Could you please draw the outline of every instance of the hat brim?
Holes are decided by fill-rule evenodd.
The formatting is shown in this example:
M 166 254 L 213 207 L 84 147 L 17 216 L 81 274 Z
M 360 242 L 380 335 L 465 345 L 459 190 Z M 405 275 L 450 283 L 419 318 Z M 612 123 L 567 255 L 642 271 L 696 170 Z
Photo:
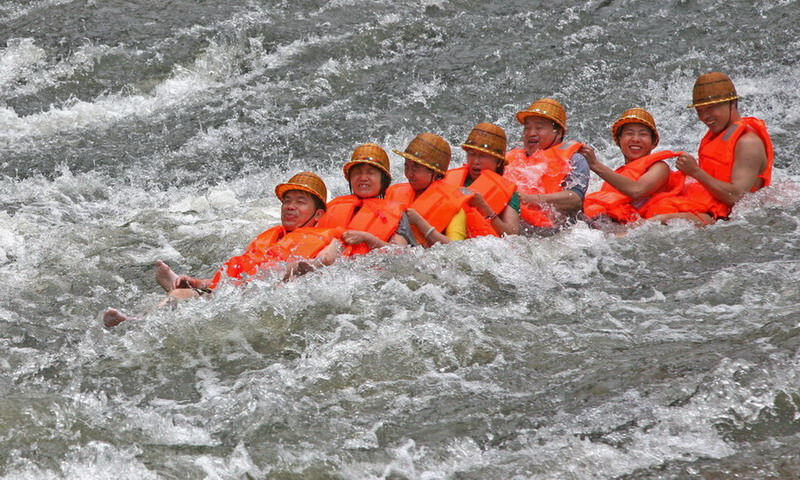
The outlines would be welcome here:
M 503 161 L 507 166 L 508 161 L 505 155 L 498 154 L 498 153 L 489 149 L 474 145 L 464 143 L 460 147 L 465 150 L 473 150 L 488 154 L 497 158 Z
M 392 150 L 392 152 L 402 157 L 412 161 L 425 167 L 430 169 L 439 174 L 444 175 L 446 174 L 446 172 L 418 157 L 406 152 L 402 152 L 397 150 Z
M 373 166 L 386 174 L 391 180 L 391 174 L 387 168 L 383 165 L 377 162 L 372 161 L 364 159 L 360 160 L 354 160 L 349 162 L 345 164 L 343 169 L 345 178 L 349 180 L 349 170 L 354 166 L 358 164 L 367 164 Z
M 321 193 L 305 185 L 287 182 L 287 183 L 278 184 L 275 188 L 275 193 L 279 200 L 283 202 L 283 196 L 289 191 L 293 190 L 297 190 L 304 191 L 319 199 L 323 204 L 323 205 L 327 206 L 327 199 L 322 197 Z
M 714 99 L 702 102 L 698 102 L 687 106 L 686 108 L 695 108 L 708 105 L 727 102 L 739 99 L 739 95 L 730 96 L 718 99 Z

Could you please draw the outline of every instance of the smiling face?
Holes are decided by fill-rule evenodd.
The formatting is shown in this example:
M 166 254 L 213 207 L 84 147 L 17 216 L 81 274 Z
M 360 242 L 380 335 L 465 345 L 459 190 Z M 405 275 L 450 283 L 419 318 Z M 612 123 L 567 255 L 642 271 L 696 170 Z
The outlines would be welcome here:
M 536 151 L 549 148 L 559 143 L 558 137 L 560 136 L 560 131 L 553 121 L 542 117 L 532 115 L 525 118 L 523 129 L 522 139 L 523 147 L 529 156 Z
M 405 159 L 404 170 L 405 175 L 409 183 L 415 192 L 420 193 L 427 189 L 436 178 L 436 173 L 431 169 L 409 159 Z
M 698 117 L 708 128 L 712 133 L 717 134 L 723 132 L 730 124 L 732 120 L 732 113 L 734 109 L 732 102 L 723 102 L 714 104 L 696 107 L 696 112 Z
M 651 129 L 643 124 L 637 123 L 630 123 L 622 126 L 619 135 L 619 146 L 625 158 L 626 163 L 643 157 L 650 154 L 653 148 L 654 141 L 654 137 Z
M 314 196 L 308 192 L 300 190 L 288 190 L 283 196 L 281 207 L 281 222 L 286 231 L 290 232 L 298 228 L 306 226 L 313 226 L 320 217 L 324 214 L 324 210 L 319 208 Z
M 359 163 L 350 168 L 349 173 L 349 183 L 353 194 L 361 198 L 371 198 L 376 197 L 380 194 L 381 190 L 383 174 L 381 170 L 371 165 L 364 163 Z
M 470 149 L 467 152 L 467 165 L 470 178 L 474 181 L 480 176 L 483 170 L 487 170 L 497 171 L 498 164 L 501 160 L 494 156 L 486 153 Z

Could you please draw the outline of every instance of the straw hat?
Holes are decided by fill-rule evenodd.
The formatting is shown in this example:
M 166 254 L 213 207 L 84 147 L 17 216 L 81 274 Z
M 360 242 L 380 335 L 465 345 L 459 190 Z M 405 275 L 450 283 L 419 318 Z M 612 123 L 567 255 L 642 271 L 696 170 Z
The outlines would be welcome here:
M 279 200 L 282 201 L 285 193 L 291 190 L 299 190 L 307 192 L 320 199 L 323 205 L 326 205 L 327 195 L 327 189 L 323 180 L 317 175 L 311 172 L 300 172 L 293 176 L 288 182 L 279 184 L 275 187 L 275 193 Z
M 393 150 L 393 152 L 407 159 L 431 169 L 440 174 L 445 176 L 451 160 L 451 148 L 447 141 L 441 137 L 433 133 L 425 132 L 414 138 L 408 145 L 404 152 Z
M 390 166 L 388 155 L 384 149 L 378 145 L 373 143 L 367 143 L 359 146 L 354 150 L 351 156 L 351 161 L 344 165 L 344 172 L 345 178 L 349 180 L 349 170 L 357 164 L 369 164 L 381 170 L 391 179 Z
M 516 115 L 517 120 L 523 125 L 526 118 L 530 116 L 539 116 L 550 120 L 561 126 L 562 129 L 566 130 L 567 115 L 563 106 L 557 101 L 551 98 L 543 98 L 534 102 L 525 110 L 518 112 Z
M 642 124 L 649 128 L 653 133 L 654 137 L 653 148 L 659 143 L 659 135 L 657 130 L 655 121 L 650 113 L 641 108 L 631 108 L 622 113 L 622 114 L 616 121 L 611 128 L 612 137 L 615 143 L 619 146 L 619 132 L 624 125 L 634 123 Z
M 735 100 L 739 98 L 732 81 L 726 74 L 719 72 L 710 72 L 699 77 L 696 81 L 693 90 L 693 103 L 686 108 L 692 108 Z
M 473 150 L 481 152 L 497 157 L 507 163 L 505 155 L 507 140 L 505 131 L 499 126 L 489 123 L 484 122 L 479 124 L 474 127 L 468 136 L 467 140 L 460 146 L 465 150 Z

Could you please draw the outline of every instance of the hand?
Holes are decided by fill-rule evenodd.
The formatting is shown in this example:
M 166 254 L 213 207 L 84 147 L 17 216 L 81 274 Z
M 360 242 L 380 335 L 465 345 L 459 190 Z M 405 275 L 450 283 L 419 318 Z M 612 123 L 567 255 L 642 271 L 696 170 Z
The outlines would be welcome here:
M 579 153 L 585 157 L 587 161 L 589 168 L 594 171 L 596 167 L 603 164 L 597 159 L 596 153 L 594 148 L 588 145 L 584 144 L 580 148 L 577 153 Z
M 479 211 L 483 216 L 489 215 L 493 213 L 492 209 L 480 193 L 475 192 L 475 195 L 468 202 L 468 204 Z
M 349 245 L 353 245 L 363 243 L 367 243 L 371 236 L 369 233 L 361 231 L 351 230 L 346 230 L 342 235 L 342 241 Z
M 687 153 L 683 152 L 677 157 L 675 165 L 678 170 L 684 173 L 689 176 L 694 177 L 699 173 L 700 169 L 698 164 L 695 158 Z
M 410 223 L 420 229 L 425 226 L 423 222 L 427 224 L 422 216 L 417 212 L 413 209 L 409 208 L 406 212 Z
M 188 288 L 194 288 L 193 283 L 196 283 L 196 279 L 190 276 L 186 275 L 179 275 L 174 281 L 172 287 L 173 289 Z

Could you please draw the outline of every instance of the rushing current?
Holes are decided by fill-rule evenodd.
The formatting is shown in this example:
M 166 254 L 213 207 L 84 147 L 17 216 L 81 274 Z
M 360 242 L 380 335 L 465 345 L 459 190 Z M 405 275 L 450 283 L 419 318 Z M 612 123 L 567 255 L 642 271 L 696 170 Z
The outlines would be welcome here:
M 796 0 L 541 1 L 387 0 L 280 1 L 5 0 L 0 5 L 0 472 L 2 478 L 227 479 L 796 479 L 800 474 L 800 171 L 795 159 L 800 146 L 800 2 Z M 522 134 L 513 114 L 542 96 L 558 98 L 568 109 L 568 138 L 592 144 L 605 164 L 622 163 L 608 130 L 621 111 L 637 105 L 651 110 L 660 128 L 661 148 L 694 152 L 705 129 L 688 106 L 695 77 L 715 69 L 729 74 L 739 90 L 741 112 L 764 119 L 776 145 L 774 184 L 738 203 L 730 220 L 699 229 L 683 223 L 643 226 L 620 238 L 580 224 L 549 238 L 481 238 L 432 248 L 366 255 L 285 283 L 269 277 L 242 287 L 224 286 L 209 300 L 188 301 L 175 310 L 153 308 L 164 295 L 153 279 L 153 260 L 162 259 L 179 272 L 207 277 L 260 232 L 280 221 L 274 186 L 301 170 L 314 170 L 325 179 L 333 196 L 348 193 L 341 169 L 356 145 L 370 141 L 401 151 L 416 134 L 431 130 L 453 145 L 453 167 L 465 162 L 460 145 L 474 125 L 487 120 L 505 128 L 514 147 Z M 147 317 L 106 330 L 99 319 L 107 306 Z M 394 180 L 403 180 L 401 157 L 392 154 Z

